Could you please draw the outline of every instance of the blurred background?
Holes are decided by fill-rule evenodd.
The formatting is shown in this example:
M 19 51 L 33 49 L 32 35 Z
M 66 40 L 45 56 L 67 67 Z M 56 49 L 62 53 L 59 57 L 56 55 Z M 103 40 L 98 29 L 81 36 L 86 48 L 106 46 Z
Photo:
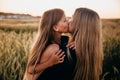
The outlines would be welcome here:
M 60 8 L 64 10 L 67 18 L 70 18 L 73 14 L 76 8 L 82 7 L 86 7 L 95 10 L 100 16 L 102 20 L 103 37 L 104 51 L 103 70 L 102 74 L 101 76 L 102 80 L 120 80 L 120 0 L 98 0 L 100 1 L 94 0 L 48 0 L 0 0 L 0 80 L 4 79 L 5 80 L 22 80 L 25 70 L 27 60 L 31 46 L 33 43 L 37 33 L 37 29 L 40 23 L 39 22 L 42 15 L 44 11 L 54 8 Z

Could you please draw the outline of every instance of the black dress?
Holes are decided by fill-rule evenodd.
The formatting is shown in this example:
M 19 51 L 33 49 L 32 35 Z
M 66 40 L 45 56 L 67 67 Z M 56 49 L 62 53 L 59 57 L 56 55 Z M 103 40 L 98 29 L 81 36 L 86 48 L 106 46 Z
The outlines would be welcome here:
M 66 55 L 64 59 L 64 62 L 53 66 L 48 68 L 45 70 L 44 71 L 38 78 L 37 80 L 73 80 L 74 71 L 76 63 L 76 58 L 75 51 L 74 51 L 70 49 L 71 59 L 69 60 L 67 56 L 67 50 L 66 46 L 68 42 L 68 37 L 66 36 L 62 36 L 61 39 L 61 43 L 60 47 L 64 52 L 65 50 L 65 55 Z

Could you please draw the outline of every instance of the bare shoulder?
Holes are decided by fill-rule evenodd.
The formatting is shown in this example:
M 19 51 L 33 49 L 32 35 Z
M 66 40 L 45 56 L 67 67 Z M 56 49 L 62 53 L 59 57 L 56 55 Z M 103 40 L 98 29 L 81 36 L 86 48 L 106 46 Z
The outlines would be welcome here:
M 49 52 L 55 52 L 59 50 L 59 45 L 57 44 L 51 44 L 45 49 Z
M 44 62 L 48 60 L 52 54 L 56 53 L 59 49 L 59 45 L 57 44 L 50 44 L 50 46 L 49 44 L 43 53 L 43 54 L 41 58 L 41 62 Z

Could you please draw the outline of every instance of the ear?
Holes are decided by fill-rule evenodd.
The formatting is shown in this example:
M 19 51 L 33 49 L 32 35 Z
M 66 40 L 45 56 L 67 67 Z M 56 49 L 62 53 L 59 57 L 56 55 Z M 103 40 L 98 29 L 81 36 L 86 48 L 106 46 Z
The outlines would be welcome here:
M 58 25 L 54 25 L 53 28 L 54 31 L 59 31 L 58 27 L 56 26 Z

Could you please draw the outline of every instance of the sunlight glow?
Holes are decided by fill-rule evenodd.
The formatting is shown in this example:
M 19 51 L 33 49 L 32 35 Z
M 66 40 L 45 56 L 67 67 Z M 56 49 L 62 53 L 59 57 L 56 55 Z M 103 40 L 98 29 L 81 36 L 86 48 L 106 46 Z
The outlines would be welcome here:
M 81 7 L 87 7 L 92 9 L 98 12 L 101 17 L 104 18 L 120 18 L 120 1 L 118 0 L 48 0 L 50 1 L 46 0 L 0 0 L 0 12 L 7 12 L 18 13 L 31 14 L 35 16 L 41 16 L 45 10 L 47 10 L 53 8 L 60 8 L 64 10 L 67 16 L 72 16 L 72 15 L 74 12 L 76 8 Z

